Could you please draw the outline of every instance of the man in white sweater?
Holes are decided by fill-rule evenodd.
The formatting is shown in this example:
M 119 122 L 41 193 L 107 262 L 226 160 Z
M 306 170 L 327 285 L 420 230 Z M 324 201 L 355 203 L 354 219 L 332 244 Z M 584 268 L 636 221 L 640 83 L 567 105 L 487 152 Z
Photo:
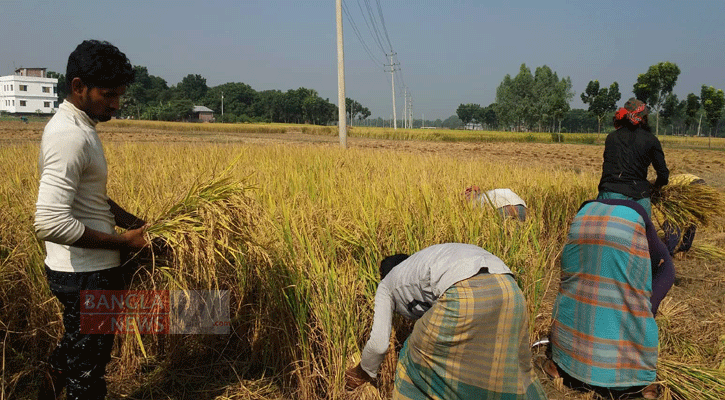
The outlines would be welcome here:
M 67 399 L 104 399 L 106 394 L 105 369 L 109 361 L 114 339 L 113 334 L 84 334 L 80 322 L 80 295 L 82 290 L 122 290 L 127 288 L 129 269 L 121 266 L 120 252 L 141 249 L 147 245 L 144 235 L 144 221 L 126 212 L 108 197 L 106 189 L 107 167 L 102 145 L 95 128 L 97 123 L 108 121 L 119 108 L 120 97 L 134 80 L 134 70 L 126 56 L 110 43 L 92 40 L 81 43 L 69 56 L 66 74 L 69 94 L 45 128 L 42 138 L 39 157 L 40 179 L 34 226 L 37 236 L 45 242 L 47 256 L 45 260 L 47 277 L 51 291 L 63 305 L 64 335 L 49 359 L 50 369 L 49 378 L 40 392 L 40 398 L 56 399 L 65 386 Z M 127 230 L 121 234 L 116 234 L 115 225 Z
M 547 398 L 532 368 L 529 344 L 527 307 L 523 296 L 509 268 L 498 258 L 482 248 L 470 244 L 446 243 L 426 248 L 409 256 L 401 254 L 385 258 L 380 265 L 381 280 L 376 292 L 374 316 L 370 337 L 363 350 L 360 363 L 346 372 L 346 388 L 353 389 L 375 378 L 388 350 L 394 312 L 416 321 L 413 331 L 400 353 L 396 370 L 393 399 L 470 399 L 503 398 L 518 400 L 540 400 Z

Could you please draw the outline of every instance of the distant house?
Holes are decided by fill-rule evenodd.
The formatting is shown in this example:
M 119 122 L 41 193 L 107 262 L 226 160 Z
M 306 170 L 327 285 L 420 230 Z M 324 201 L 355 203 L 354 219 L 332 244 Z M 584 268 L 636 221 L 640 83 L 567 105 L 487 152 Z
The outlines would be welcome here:
M 214 111 L 204 106 L 194 106 L 192 110 L 192 114 L 191 121 L 202 122 L 214 122 Z
M 46 68 L 20 68 L 15 70 L 15 74 L 0 77 L 0 111 L 3 111 L 14 114 L 29 114 L 34 113 L 51 114 L 56 112 L 58 108 L 57 86 L 58 80 L 55 78 L 48 78 L 46 75 Z

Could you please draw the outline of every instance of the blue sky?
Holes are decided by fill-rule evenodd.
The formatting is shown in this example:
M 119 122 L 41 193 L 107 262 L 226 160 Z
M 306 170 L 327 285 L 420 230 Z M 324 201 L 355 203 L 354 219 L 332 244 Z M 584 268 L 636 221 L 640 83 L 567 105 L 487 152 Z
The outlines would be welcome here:
M 389 118 L 392 113 L 390 73 L 385 73 L 387 38 L 383 38 L 384 50 L 379 47 L 366 24 L 363 11 L 369 3 L 379 24 L 378 3 L 383 15 L 388 36 L 400 64 L 402 79 L 412 94 L 414 118 L 447 119 L 461 103 L 477 103 L 484 106 L 494 102 L 496 89 L 506 74 L 516 75 L 522 62 L 534 71 L 537 66 L 547 65 L 561 77 L 570 76 L 575 94 L 571 107 L 584 108 L 579 96 L 591 79 L 607 86 L 617 80 L 625 102 L 639 73 L 645 73 L 649 66 L 665 60 L 676 63 L 682 71 L 674 92 L 682 99 L 689 93 L 699 94 L 702 84 L 725 88 L 725 4 L 722 0 L 687 2 L 662 0 L 641 2 L 576 0 L 490 2 L 465 0 L 413 1 L 366 0 L 344 0 L 349 12 L 372 56 L 368 54 L 354 32 L 349 18 L 344 15 L 346 74 L 346 94 L 370 109 L 374 117 Z M 335 0 L 319 1 L 264 0 L 148 1 L 16 1 L 0 0 L 0 75 L 12 74 L 13 67 L 43 67 L 63 73 L 68 55 L 84 38 L 109 40 L 127 54 L 133 64 L 146 66 L 151 74 L 164 78 L 170 86 L 178 83 L 186 74 L 201 74 L 210 87 L 227 82 L 245 82 L 257 90 L 311 88 L 335 104 L 337 99 Z M 402 94 L 397 92 L 398 118 L 403 114 Z

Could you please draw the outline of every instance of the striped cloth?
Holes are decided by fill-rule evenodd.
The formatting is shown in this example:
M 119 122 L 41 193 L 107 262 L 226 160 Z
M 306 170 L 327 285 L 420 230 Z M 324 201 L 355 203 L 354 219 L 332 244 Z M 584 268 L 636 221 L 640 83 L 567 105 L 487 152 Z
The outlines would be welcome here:
M 582 207 L 573 221 L 561 260 L 562 274 L 560 290 L 554 305 L 551 344 L 553 360 L 566 372 L 575 378 L 590 385 L 614 389 L 645 385 L 655 381 L 658 350 L 658 331 L 651 309 L 652 271 L 643 218 L 631 208 L 592 202 Z
M 393 399 L 547 399 L 545 394 L 532 368 L 529 344 L 527 313 L 525 300 L 513 277 L 507 274 L 497 275 L 483 273 L 457 283 L 446 291 L 438 300 L 416 323 L 413 331 L 401 351 L 396 372 Z
M 645 210 L 650 218 L 652 217 L 652 210 L 651 201 L 650 197 L 645 197 L 638 199 L 622 194 L 614 192 L 599 192 L 597 199 L 626 200 L 631 200 L 636 202 L 642 206 Z

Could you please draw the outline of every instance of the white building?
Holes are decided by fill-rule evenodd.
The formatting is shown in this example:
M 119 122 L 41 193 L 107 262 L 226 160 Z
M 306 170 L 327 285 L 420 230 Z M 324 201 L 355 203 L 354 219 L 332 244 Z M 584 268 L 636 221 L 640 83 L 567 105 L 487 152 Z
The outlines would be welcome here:
M 48 114 L 55 113 L 58 108 L 57 86 L 58 80 L 55 78 L 46 78 L 46 68 L 20 68 L 15 70 L 15 74 L 0 77 L 0 111 L 16 114 L 26 114 L 37 113 Z

